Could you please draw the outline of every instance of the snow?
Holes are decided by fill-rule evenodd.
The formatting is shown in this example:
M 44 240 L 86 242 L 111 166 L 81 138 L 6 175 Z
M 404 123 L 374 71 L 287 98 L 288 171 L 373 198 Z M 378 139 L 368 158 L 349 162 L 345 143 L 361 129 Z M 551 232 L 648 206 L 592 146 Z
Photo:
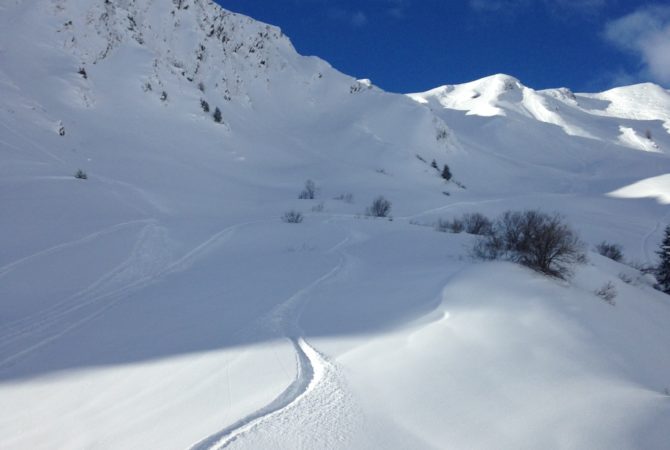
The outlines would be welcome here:
M 493 216 L 508 209 L 538 208 L 562 213 L 590 248 L 604 239 L 622 244 L 627 260 L 650 265 L 668 219 L 670 149 L 668 91 L 653 85 L 625 87 L 599 94 L 575 94 L 564 88 L 537 92 L 505 74 L 409 96 L 391 94 L 338 72 L 318 58 L 299 56 L 279 29 L 221 9 L 205 0 L 151 1 L 16 0 L 0 6 L 0 203 L 0 448 L 33 449 L 116 448 L 333 448 L 574 448 L 663 449 L 670 438 L 668 296 L 654 290 L 649 276 L 592 252 L 568 282 L 550 279 L 506 262 L 481 263 L 468 257 L 474 236 L 433 232 L 434 221 L 472 211 Z M 362 213 L 379 194 L 392 201 L 392 217 L 372 219 Z M 609 281 L 618 293 L 611 305 L 593 293 Z M 280 216 L 291 208 L 305 214 L 303 224 L 282 223 Z M 297 199 L 307 179 L 316 181 L 317 199 Z M 446 183 L 429 164 L 449 165 L 456 180 Z M 224 121 L 217 125 L 211 115 L 218 106 Z M 87 181 L 73 177 L 78 168 L 88 173 Z
M 609 194 L 615 197 L 626 198 L 655 198 L 661 203 L 666 204 L 670 204 L 670 174 L 669 174 L 659 176 L 641 180 L 631 185 L 623 187 L 614 191 Z

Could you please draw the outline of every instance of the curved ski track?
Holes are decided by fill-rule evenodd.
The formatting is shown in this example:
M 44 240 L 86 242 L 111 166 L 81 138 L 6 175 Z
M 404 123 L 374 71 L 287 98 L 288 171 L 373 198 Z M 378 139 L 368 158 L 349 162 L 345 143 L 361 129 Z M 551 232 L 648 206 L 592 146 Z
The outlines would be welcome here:
M 243 435 L 257 428 L 270 420 L 295 407 L 309 395 L 320 390 L 328 391 L 324 397 L 332 398 L 336 396 L 343 397 L 334 366 L 304 339 L 298 323 L 301 312 L 307 300 L 306 295 L 312 290 L 337 274 L 345 268 L 346 256 L 340 249 L 350 241 L 351 235 L 331 248 L 329 252 L 337 251 L 341 254 L 340 260 L 334 268 L 299 291 L 260 319 L 257 327 L 258 331 L 281 333 L 292 343 L 296 353 L 296 377 L 286 389 L 270 403 L 228 426 L 191 446 L 189 450 L 219 450 L 227 447 Z M 330 386 L 324 389 L 323 384 Z M 335 394 L 331 391 L 340 391 Z

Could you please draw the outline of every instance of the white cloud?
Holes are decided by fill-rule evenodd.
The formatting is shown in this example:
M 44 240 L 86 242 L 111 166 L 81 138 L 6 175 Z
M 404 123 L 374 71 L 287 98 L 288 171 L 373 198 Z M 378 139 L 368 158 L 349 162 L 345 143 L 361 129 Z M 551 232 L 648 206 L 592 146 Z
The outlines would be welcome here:
M 529 7 L 531 4 L 539 2 L 551 10 L 562 11 L 577 11 L 582 13 L 596 11 L 605 6 L 608 0 L 469 0 L 469 6 L 474 10 L 478 12 L 497 12 L 501 11 L 508 12 L 514 12 L 520 9 Z
M 511 10 L 527 6 L 530 2 L 527 0 L 469 0 L 469 4 L 472 9 L 478 12 L 490 12 L 504 10 Z
M 643 65 L 641 76 L 649 77 L 655 81 L 666 84 L 670 83 L 670 6 L 652 6 L 639 9 L 635 12 L 610 22 L 605 27 L 605 38 L 622 49 L 638 55 Z
M 333 19 L 340 21 L 346 22 L 355 27 L 362 27 L 368 23 L 368 17 L 364 12 L 359 10 L 355 11 L 351 11 L 340 8 L 330 8 L 328 11 L 328 15 Z
M 368 20 L 366 14 L 361 11 L 355 11 L 351 16 L 350 21 L 351 19 L 351 24 L 357 27 L 363 26 L 368 23 L 367 22 Z

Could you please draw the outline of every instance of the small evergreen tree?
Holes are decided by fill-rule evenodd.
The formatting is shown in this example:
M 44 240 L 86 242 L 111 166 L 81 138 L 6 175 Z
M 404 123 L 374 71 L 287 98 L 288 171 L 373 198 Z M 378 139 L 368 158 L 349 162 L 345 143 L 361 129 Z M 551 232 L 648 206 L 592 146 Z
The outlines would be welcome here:
M 74 174 L 75 178 L 84 180 L 88 179 L 88 177 L 86 173 L 82 170 L 80 169 Z
M 441 174 L 442 178 L 443 178 L 448 181 L 452 178 L 452 174 L 448 165 L 446 163 L 444 166 Z
M 216 107 L 214 112 L 213 114 L 213 118 L 216 123 L 221 123 L 222 121 L 222 114 L 219 108 L 220 107 Z
M 664 238 L 661 244 L 660 248 L 657 252 L 661 259 L 656 271 L 656 276 L 658 283 L 658 289 L 666 293 L 670 294 L 670 226 L 667 226 L 664 233 Z
M 435 169 L 435 170 L 439 170 L 438 167 L 438 165 L 435 159 L 433 159 L 431 163 L 431 167 Z
M 201 107 L 205 113 L 208 113 L 210 111 L 210 107 L 207 101 L 203 99 L 201 99 Z

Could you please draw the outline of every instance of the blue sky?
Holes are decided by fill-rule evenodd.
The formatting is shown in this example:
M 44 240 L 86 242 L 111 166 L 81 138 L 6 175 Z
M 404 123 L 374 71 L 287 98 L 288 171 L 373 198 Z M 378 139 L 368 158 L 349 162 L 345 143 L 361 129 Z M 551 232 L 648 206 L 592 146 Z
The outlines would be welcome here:
M 649 80 L 670 88 L 670 5 L 634 0 L 271 0 L 216 0 L 223 7 L 281 27 L 301 54 L 320 56 L 342 72 L 360 78 L 371 78 L 376 85 L 393 92 L 418 92 L 441 85 L 465 82 L 496 73 L 506 73 L 517 77 L 525 84 L 533 88 L 568 87 L 577 91 L 598 91 L 619 85 Z

